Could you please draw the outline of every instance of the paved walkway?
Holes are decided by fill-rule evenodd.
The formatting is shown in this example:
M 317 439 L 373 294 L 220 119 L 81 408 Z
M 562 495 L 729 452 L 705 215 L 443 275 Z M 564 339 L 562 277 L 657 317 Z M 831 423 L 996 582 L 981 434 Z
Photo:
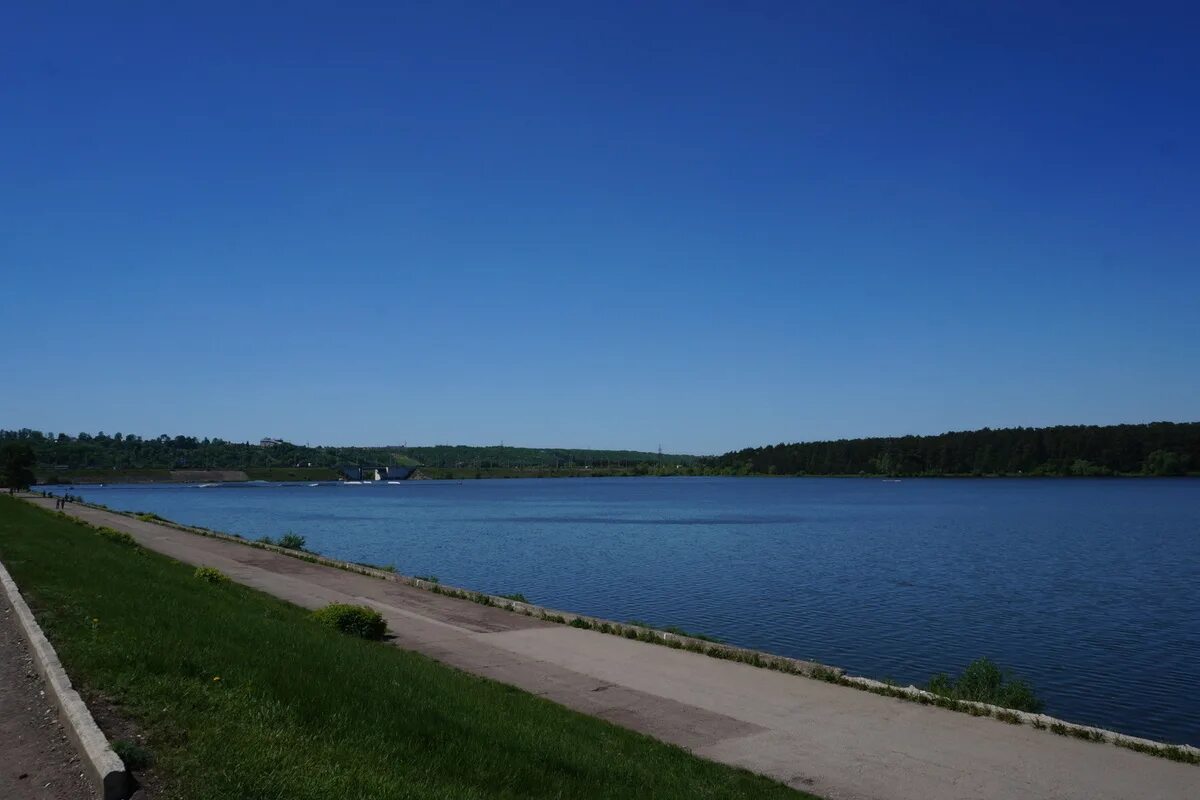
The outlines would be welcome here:
M 87 507 L 68 505 L 70 515 L 131 533 L 142 545 L 189 564 L 215 566 L 240 582 L 310 609 L 333 601 L 369 604 L 384 613 L 398 646 L 421 652 L 452 666 L 530 691 L 566 706 L 690 749 L 700 756 L 753 770 L 833 800 L 1011 800 L 1130 800 L 1195 800 L 1200 797 L 1200 767 L 1176 763 L 1108 745 L 1085 742 L 1022 726 L 1016 726 L 700 655 L 551 623 L 332 568 Z M 35 501 L 50 509 L 53 499 Z

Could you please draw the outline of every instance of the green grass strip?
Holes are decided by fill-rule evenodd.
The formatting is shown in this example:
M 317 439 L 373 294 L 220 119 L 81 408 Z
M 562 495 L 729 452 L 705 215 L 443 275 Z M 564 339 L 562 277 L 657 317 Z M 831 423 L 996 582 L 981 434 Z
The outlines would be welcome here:
M 121 545 L 98 535 L 94 529 L 7 497 L 0 497 L 0 554 L 55 645 L 74 682 L 86 696 L 103 695 L 140 726 L 170 797 L 195 799 L 412 798 L 811 798 L 755 774 L 695 758 L 683 750 L 544 701 L 520 690 L 453 670 L 415 653 L 342 635 L 313 621 L 304 610 L 238 584 L 197 580 L 193 568 L 146 550 Z

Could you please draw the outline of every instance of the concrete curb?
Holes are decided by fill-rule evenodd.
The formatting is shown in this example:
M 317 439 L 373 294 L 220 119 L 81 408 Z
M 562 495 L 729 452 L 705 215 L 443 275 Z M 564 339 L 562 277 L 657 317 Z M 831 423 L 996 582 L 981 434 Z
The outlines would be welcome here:
M 43 632 L 4 565 L 0 562 L 0 581 L 14 610 L 22 632 L 29 644 L 35 666 L 45 682 L 50 696 L 58 708 L 60 719 L 79 752 L 99 800 L 123 800 L 129 795 L 131 780 L 125 766 L 96 724 L 88 708 L 72 685 L 53 647 Z

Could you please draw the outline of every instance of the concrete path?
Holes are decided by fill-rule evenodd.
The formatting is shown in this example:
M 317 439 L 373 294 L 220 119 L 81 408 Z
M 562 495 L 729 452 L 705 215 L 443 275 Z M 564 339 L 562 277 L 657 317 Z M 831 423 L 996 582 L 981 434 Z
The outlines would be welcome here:
M 519 687 L 564 705 L 686 748 L 706 758 L 750 769 L 832 800 L 1010 800 L 1129 800 L 1195 800 L 1200 797 L 1200 767 L 1176 763 L 1109 745 L 1080 741 L 1024 726 L 1016 726 L 668 648 L 546 622 L 409 587 L 90 508 L 69 504 L 66 512 L 88 521 L 126 531 L 147 547 L 189 564 L 215 566 L 240 582 L 310 609 L 333 601 L 369 604 L 384 613 L 398 646 L 423 653 L 454 667 Z M 54 500 L 38 500 L 38 504 L 52 509 Z

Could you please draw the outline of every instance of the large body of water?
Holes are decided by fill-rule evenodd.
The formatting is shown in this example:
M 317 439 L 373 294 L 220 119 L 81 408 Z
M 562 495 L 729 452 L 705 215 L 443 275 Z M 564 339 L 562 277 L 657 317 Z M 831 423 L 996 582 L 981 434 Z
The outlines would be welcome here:
M 956 672 L 976 657 L 988 656 L 1032 683 L 1052 715 L 1162 740 L 1200 744 L 1200 481 L 1187 479 L 953 480 L 640 478 L 626 479 L 427 481 L 374 485 L 233 484 L 75 487 L 72 492 L 118 509 L 143 511 L 252 538 L 294 531 L 307 537 L 309 549 L 347 560 L 395 565 L 401 573 L 436 575 L 442 582 L 494 593 L 520 592 L 536 603 L 617 620 L 636 619 L 706 633 L 736 644 L 843 667 L 853 674 L 921 684 L 937 671 Z

